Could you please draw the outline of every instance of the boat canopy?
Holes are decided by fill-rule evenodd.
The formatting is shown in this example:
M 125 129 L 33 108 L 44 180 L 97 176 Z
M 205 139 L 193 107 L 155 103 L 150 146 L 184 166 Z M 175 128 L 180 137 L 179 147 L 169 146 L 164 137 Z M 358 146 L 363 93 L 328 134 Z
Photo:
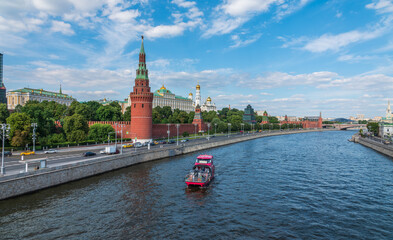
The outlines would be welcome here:
M 200 155 L 196 158 L 202 160 L 209 160 L 213 159 L 213 156 L 211 155 Z

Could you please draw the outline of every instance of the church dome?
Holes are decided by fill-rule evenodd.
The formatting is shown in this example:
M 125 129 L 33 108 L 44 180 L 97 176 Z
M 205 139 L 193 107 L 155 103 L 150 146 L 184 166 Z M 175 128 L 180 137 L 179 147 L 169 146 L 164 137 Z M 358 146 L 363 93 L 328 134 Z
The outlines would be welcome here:
M 164 87 L 164 83 L 160 89 L 161 90 L 166 90 L 165 85 Z
M 211 102 L 211 98 L 209 96 L 207 99 L 208 102 Z
M 200 90 L 200 86 L 199 83 L 196 87 L 197 90 Z
M 189 96 L 193 96 L 193 94 L 191 93 L 189 93 Z

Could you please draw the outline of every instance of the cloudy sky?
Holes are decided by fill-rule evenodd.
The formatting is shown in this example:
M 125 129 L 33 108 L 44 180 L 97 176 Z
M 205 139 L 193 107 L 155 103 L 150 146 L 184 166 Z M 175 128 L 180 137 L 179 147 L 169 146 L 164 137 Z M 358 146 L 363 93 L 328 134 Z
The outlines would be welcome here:
M 266 110 L 273 115 L 289 115 L 294 116 L 317 115 L 321 110 L 324 117 L 346 117 L 364 113 L 368 117 L 384 115 L 388 99 L 393 99 L 393 0 L 359 0 L 353 1 L 331 0 L 223 0 L 216 1 L 154 0 L 11 0 L 0 0 L 0 52 L 4 52 L 4 80 L 8 90 L 26 87 L 58 90 L 60 82 L 64 91 L 81 101 L 105 98 L 122 100 L 127 97 L 132 88 L 137 65 L 141 34 L 145 36 L 145 47 L 152 91 L 164 85 L 178 95 L 187 96 L 189 92 L 195 92 L 195 86 L 199 80 L 203 100 L 210 96 L 219 108 L 230 105 L 242 109 L 249 103 L 257 110 Z

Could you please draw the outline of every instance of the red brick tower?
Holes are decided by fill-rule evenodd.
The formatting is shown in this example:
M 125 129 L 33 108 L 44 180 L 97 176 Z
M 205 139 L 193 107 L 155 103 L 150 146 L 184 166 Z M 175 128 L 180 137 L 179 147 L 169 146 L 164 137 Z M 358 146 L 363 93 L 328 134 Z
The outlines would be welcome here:
M 143 35 L 142 38 L 142 42 L 140 51 L 139 56 L 139 66 L 136 71 L 136 75 L 135 84 L 133 88 L 133 92 L 130 93 L 131 103 L 131 134 L 133 138 L 137 138 L 139 142 L 144 142 L 152 140 L 152 110 L 153 94 L 150 90 L 149 84 L 148 71 L 146 67 L 146 58 L 143 41 Z

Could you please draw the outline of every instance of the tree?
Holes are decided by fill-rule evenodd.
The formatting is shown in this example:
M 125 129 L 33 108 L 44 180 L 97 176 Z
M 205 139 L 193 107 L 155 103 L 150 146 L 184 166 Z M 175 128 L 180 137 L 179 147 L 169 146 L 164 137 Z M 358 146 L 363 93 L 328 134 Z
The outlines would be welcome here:
M 63 128 L 68 140 L 77 142 L 85 140 L 86 137 L 89 130 L 89 128 L 87 122 L 83 116 L 78 114 L 75 114 L 71 116 L 67 116 L 64 120 L 64 123 Z M 77 135 L 80 134 L 80 136 Z
M 52 111 L 48 108 L 45 107 L 49 104 L 47 103 L 49 102 L 45 101 L 41 103 L 37 101 L 28 101 L 25 106 L 22 107 L 22 112 L 28 114 L 31 119 L 32 122 L 37 123 L 37 135 L 40 136 L 47 136 L 55 131 L 55 125 L 54 123 L 55 119 L 54 119 Z
M 275 117 L 273 117 L 269 116 L 268 118 L 270 123 L 279 123 L 278 119 Z
M 131 108 L 129 105 L 126 109 L 126 110 L 123 115 L 123 121 L 131 121 Z
M 182 136 L 184 137 L 188 137 L 189 135 L 189 133 L 187 132 L 183 132 Z
M 368 124 L 367 122 L 367 127 L 368 131 L 373 133 L 374 136 L 378 136 L 379 132 L 379 124 L 376 122 L 369 122 Z
M 30 143 L 31 139 L 30 137 L 31 119 L 26 113 L 12 113 L 7 119 L 7 123 L 10 124 L 10 133 L 11 145 L 14 146 L 21 147 L 19 146 L 24 146 L 29 143 Z
M 95 115 L 92 111 L 92 109 L 86 104 L 80 104 L 75 107 L 75 114 L 77 114 L 81 115 L 88 121 L 92 121 L 93 117 L 92 115 L 94 114 Z
M 88 139 L 94 140 L 97 141 L 102 141 L 106 139 L 107 139 L 108 133 L 115 132 L 114 128 L 111 125 L 107 124 L 95 124 L 91 126 L 90 127 L 88 135 Z
M 109 105 L 105 105 L 107 106 L 101 106 L 98 108 L 96 113 L 99 121 L 119 121 L 122 119 L 122 115 L 120 105 L 119 108 Z
M 6 123 L 6 119 L 10 116 L 10 114 L 7 108 L 7 105 L 5 104 L 0 104 L 0 123 Z

